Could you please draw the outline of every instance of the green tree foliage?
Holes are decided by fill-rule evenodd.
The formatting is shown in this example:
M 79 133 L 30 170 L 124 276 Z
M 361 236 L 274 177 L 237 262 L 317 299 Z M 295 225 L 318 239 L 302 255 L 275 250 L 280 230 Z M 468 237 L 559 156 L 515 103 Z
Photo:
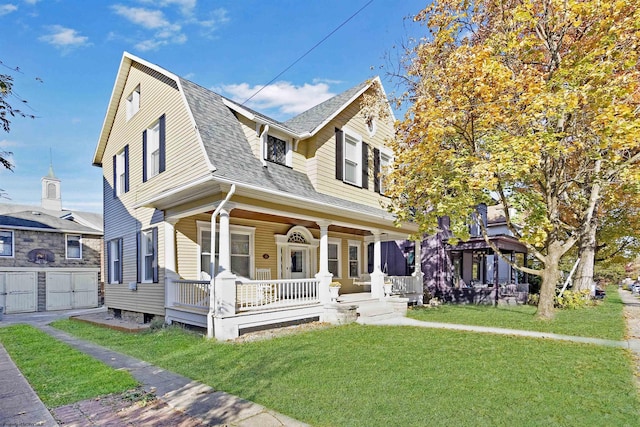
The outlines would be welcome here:
M 434 233 L 438 216 L 450 216 L 453 233 L 463 239 L 468 236 L 467 225 L 478 202 L 492 203 L 495 198 L 505 206 L 506 219 L 512 233 L 527 246 L 542 268 L 524 270 L 542 278 L 538 316 L 551 319 L 561 257 L 592 231 L 601 200 L 625 199 L 611 190 L 611 185 L 638 185 L 640 148 L 640 68 L 638 58 L 640 47 L 640 14 L 635 0 L 604 1 L 600 0 L 436 0 L 414 18 L 426 28 L 427 35 L 406 53 L 405 73 L 409 87 L 404 96 L 411 104 L 393 143 L 396 156 L 390 191 L 394 201 L 390 207 L 400 219 L 418 222 L 421 232 Z

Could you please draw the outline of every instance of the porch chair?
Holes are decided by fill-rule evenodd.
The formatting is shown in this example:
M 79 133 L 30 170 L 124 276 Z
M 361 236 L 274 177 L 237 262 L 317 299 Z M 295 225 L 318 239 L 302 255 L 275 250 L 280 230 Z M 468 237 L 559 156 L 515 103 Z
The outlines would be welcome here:
M 269 268 L 256 268 L 255 280 L 271 280 L 271 269 Z
M 274 284 L 259 284 L 257 291 L 257 295 L 256 295 L 258 302 L 265 303 L 269 303 L 273 302 L 277 299 L 276 294 L 277 286 Z M 271 280 L 271 268 L 256 268 L 255 280 Z

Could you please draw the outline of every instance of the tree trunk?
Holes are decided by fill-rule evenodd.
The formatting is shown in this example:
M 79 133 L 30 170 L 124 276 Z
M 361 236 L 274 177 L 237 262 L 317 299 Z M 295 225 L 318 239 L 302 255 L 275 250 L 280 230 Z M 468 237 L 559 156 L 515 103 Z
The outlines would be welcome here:
M 579 242 L 579 248 L 578 246 L 580 260 L 576 272 L 576 276 L 574 281 L 572 290 L 576 291 L 585 290 L 590 290 L 593 282 L 594 269 L 596 245 L 597 219 L 595 214 L 590 222 L 586 227 L 585 231 Z
M 562 254 L 562 250 L 560 244 L 553 244 L 549 246 L 547 255 L 544 263 L 545 267 L 541 276 L 542 280 L 540 291 L 540 295 L 536 317 L 545 320 L 551 320 L 554 316 L 554 302 L 559 275 L 559 261 Z
M 574 281 L 572 290 L 576 291 L 585 290 L 590 290 L 593 282 L 595 253 L 595 239 L 593 243 L 580 248 L 580 261 L 576 273 L 576 277 Z

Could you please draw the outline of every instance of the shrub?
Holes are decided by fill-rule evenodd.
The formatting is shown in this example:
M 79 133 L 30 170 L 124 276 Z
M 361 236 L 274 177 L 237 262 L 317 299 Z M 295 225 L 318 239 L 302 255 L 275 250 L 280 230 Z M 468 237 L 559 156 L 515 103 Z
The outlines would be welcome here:
M 583 290 L 579 291 L 566 291 L 561 295 L 556 295 L 554 302 L 554 306 L 561 309 L 574 309 L 583 308 L 589 306 L 593 306 L 597 304 L 597 302 L 591 298 L 591 294 L 589 290 Z

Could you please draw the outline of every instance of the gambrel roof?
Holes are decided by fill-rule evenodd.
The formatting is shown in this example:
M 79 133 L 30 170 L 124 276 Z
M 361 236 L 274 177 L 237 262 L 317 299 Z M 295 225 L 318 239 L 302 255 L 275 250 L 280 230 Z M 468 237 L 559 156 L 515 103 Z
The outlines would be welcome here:
M 316 191 L 306 174 L 283 165 L 270 162 L 267 168 L 253 153 L 239 121 L 237 115 L 242 115 L 257 123 L 266 124 L 283 132 L 298 141 L 311 138 L 376 82 L 380 82 L 378 78 L 366 81 L 316 106 L 285 122 L 280 122 L 226 98 L 212 91 L 125 52 L 123 57 L 93 160 L 94 165 L 101 166 L 105 149 L 119 103 L 122 97 L 128 74 L 133 62 L 137 62 L 175 81 L 196 129 L 208 162 L 212 179 L 227 184 L 235 184 L 255 190 L 260 190 L 277 195 L 318 205 L 327 205 L 346 210 L 345 214 L 356 214 L 393 221 L 393 216 L 385 210 L 353 202 Z

